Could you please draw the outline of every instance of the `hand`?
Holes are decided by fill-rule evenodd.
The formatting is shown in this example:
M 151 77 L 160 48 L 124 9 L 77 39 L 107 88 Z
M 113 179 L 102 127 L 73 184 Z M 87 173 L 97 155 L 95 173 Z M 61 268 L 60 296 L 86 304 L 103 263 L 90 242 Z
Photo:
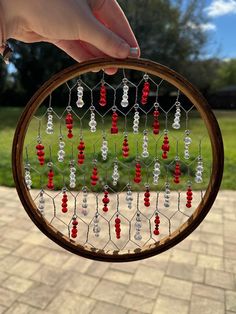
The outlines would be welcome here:
M 133 57 L 139 57 L 140 53 L 136 39 L 126 18 L 121 8 L 115 0 L 16 0 L 0 0 L 5 18 L 6 38 L 13 38 L 27 43 L 43 41 L 52 43 L 64 51 L 73 58 L 78 61 L 83 61 L 97 57 L 110 56 L 116 58 L 125 58 L 129 56 L 131 47 L 138 47 L 134 52 Z M 111 74 L 115 73 L 117 69 L 107 69 L 106 73 Z

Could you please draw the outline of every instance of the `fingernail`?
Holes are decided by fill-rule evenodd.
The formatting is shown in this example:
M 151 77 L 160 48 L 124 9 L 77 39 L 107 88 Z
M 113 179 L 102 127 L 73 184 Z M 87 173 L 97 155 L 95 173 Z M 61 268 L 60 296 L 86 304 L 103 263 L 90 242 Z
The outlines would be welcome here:
M 131 47 L 130 50 L 130 55 L 129 56 L 133 57 L 137 57 L 139 54 L 139 48 L 137 47 Z
M 118 57 L 123 58 L 127 58 L 128 54 L 129 56 L 130 47 L 127 43 L 123 42 L 120 45 L 119 50 L 117 52 Z

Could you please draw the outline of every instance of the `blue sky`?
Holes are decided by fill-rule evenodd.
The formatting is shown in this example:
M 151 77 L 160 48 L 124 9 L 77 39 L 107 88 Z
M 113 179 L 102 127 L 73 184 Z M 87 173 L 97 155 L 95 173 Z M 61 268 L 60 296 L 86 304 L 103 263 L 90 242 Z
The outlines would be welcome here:
M 223 59 L 236 58 L 236 0 L 207 0 L 206 14 L 209 19 L 209 23 L 204 26 L 206 32 L 207 30 L 210 40 L 210 41 L 206 50 L 206 55 L 210 57 L 213 56 L 217 56 Z

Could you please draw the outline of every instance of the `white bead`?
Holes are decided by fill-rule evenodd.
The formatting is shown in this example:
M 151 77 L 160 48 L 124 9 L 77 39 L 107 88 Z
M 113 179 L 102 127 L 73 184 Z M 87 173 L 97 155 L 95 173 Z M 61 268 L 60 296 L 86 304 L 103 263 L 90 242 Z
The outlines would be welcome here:
M 83 209 L 82 212 L 83 215 L 86 216 L 88 215 L 88 211 L 85 209 Z
M 134 238 L 137 242 L 138 241 L 142 240 L 142 237 L 140 233 L 136 233 L 134 236 Z
M 65 142 L 60 141 L 59 146 L 60 149 L 63 149 L 65 146 Z
M 121 106 L 125 108 L 126 107 L 130 104 L 129 103 L 126 99 L 123 99 L 121 103 Z
M 176 123 L 173 123 L 172 126 L 174 129 L 180 129 L 180 124 Z
M 82 99 L 78 99 L 76 103 L 76 104 L 78 108 L 82 108 L 84 105 L 84 101 Z

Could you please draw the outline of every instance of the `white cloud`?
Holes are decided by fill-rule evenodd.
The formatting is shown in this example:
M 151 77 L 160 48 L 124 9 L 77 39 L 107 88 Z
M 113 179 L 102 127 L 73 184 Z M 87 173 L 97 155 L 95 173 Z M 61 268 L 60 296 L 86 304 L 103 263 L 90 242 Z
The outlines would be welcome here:
M 203 31 L 212 31 L 216 30 L 216 25 L 212 23 L 208 23 L 196 24 L 192 22 L 189 22 L 187 26 L 190 28 L 195 29 L 197 29 Z
M 236 0 L 213 0 L 211 4 L 205 9 L 209 17 L 216 17 L 225 15 L 230 14 L 236 14 Z

